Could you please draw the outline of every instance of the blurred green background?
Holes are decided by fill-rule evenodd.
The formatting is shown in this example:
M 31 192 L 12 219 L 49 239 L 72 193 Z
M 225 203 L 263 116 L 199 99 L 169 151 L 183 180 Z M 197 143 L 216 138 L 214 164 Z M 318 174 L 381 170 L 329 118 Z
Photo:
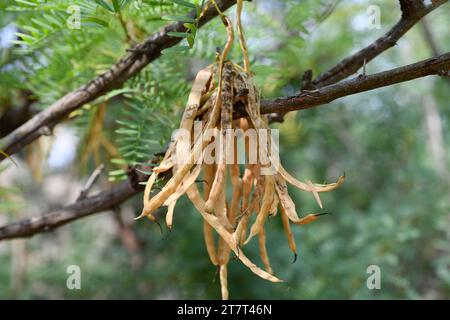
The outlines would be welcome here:
M 323 195 L 325 210 L 333 213 L 310 225 L 293 227 L 300 253 L 294 265 L 278 215 L 267 224 L 268 249 L 273 268 L 284 283 L 269 283 L 257 277 L 235 259 L 231 261 L 229 269 L 230 299 L 450 299 L 450 175 L 449 161 L 450 139 L 450 82 L 436 77 L 428 77 L 344 98 L 323 106 L 286 115 L 284 123 L 272 125 L 280 129 L 281 159 L 289 171 L 298 178 L 317 182 L 332 181 L 345 171 L 347 181 L 337 190 Z M 103 213 L 80 220 L 47 234 L 41 234 L 29 239 L 0 242 L 0 299 L 105 299 L 219 299 L 220 295 L 218 276 L 208 257 L 204 246 L 200 216 L 186 198 L 176 205 L 173 232 L 161 235 L 156 225 L 146 221 L 132 221 L 142 208 L 140 194 L 113 212 Z M 0 174 L 0 221 L 2 225 L 73 201 L 86 178 L 100 162 L 108 166 L 113 181 L 118 177 L 115 153 L 101 147 L 90 154 L 88 133 L 93 116 L 104 102 L 109 104 L 102 128 L 103 134 L 118 147 L 121 157 L 131 161 L 121 152 L 117 120 L 128 117 L 123 113 L 134 103 L 150 119 L 141 126 L 154 137 L 154 145 L 144 148 L 146 159 L 165 144 L 180 117 L 192 78 L 199 69 L 213 60 L 216 46 L 222 46 L 225 40 L 223 27 L 217 19 L 198 31 L 194 48 L 185 53 L 167 54 L 146 68 L 141 75 L 127 82 L 128 97 L 113 97 L 105 102 L 98 101 L 84 108 L 75 121 L 65 123 L 53 138 L 46 138 L 17 156 L 18 167 L 3 162 Z M 372 42 L 392 27 L 401 15 L 397 1 L 368 1 L 260 0 L 245 4 L 244 22 L 254 72 L 264 98 L 293 94 L 299 90 L 302 74 L 308 68 L 318 75 L 345 57 Z M 37 99 L 32 108 L 43 109 L 67 92 L 86 82 L 118 60 L 129 46 L 115 14 L 97 8 L 89 14 L 103 22 L 82 24 L 82 31 L 61 26 L 45 33 L 33 19 L 48 21 L 44 14 L 64 16 L 69 1 L 50 1 L 33 7 L 22 2 L 7 0 L 0 3 L 0 114 L 19 103 L 22 92 L 30 92 Z M 392 48 L 366 65 L 368 74 L 419 61 L 433 55 L 423 24 L 419 23 Z M 133 41 L 141 41 L 166 22 L 159 18 L 167 13 L 183 13 L 187 10 L 168 1 L 143 1 L 139 4 L 132 1 L 122 12 Z M 450 48 L 450 7 L 447 3 L 427 17 L 427 25 L 441 54 Z M 313 197 L 292 188 L 290 192 L 300 213 L 318 211 Z M 68 265 L 80 265 L 82 290 L 66 289 Z M 366 284 L 370 264 L 381 268 L 381 290 L 369 290 Z M 31 26 L 39 30 L 28 43 L 8 44 L 14 32 L 33 33 Z M 368 8 L 371 4 L 380 8 L 380 28 L 371 28 Z M 261 266 L 255 242 L 245 247 L 249 257 Z M 236 45 L 231 58 L 240 62 L 240 53 Z M 158 93 L 147 87 L 150 83 L 158 83 Z M 100 186 L 110 185 L 105 174 Z M 234 18 L 234 9 L 227 12 Z

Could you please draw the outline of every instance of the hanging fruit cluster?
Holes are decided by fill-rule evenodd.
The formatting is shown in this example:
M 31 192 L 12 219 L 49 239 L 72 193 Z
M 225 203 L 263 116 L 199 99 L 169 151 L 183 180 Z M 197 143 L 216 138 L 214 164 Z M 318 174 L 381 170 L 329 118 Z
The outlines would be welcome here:
M 168 206 L 166 221 L 168 228 L 172 227 L 175 204 L 182 195 L 186 194 L 203 218 L 203 229 L 206 246 L 211 262 L 219 268 L 222 298 L 228 299 L 227 268 L 231 252 L 254 273 L 264 279 L 274 282 L 282 281 L 273 274 L 266 247 L 265 222 L 269 216 L 275 216 L 279 211 L 290 249 L 296 254 L 296 246 L 291 229 L 291 223 L 298 225 L 307 224 L 317 219 L 320 214 L 309 214 L 302 218 L 297 215 L 294 202 L 288 194 L 287 183 L 307 192 L 311 192 L 321 208 L 320 192 L 330 191 L 340 186 L 344 180 L 344 176 L 339 177 L 338 182 L 324 185 L 298 181 L 283 168 L 278 159 L 278 150 L 275 142 L 272 138 L 266 117 L 260 114 L 260 102 L 258 89 L 254 85 L 252 74 L 249 70 L 249 63 L 245 41 L 241 25 L 242 0 L 238 1 L 236 22 L 240 45 L 244 56 L 244 63 L 243 67 L 226 60 L 234 38 L 232 22 L 216 7 L 228 32 L 228 40 L 216 62 L 197 73 L 179 129 L 189 133 L 187 147 L 185 136 L 180 135 L 172 141 L 161 163 L 155 168 L 147 183 L 144 194 L 144 207 L 140 217 L 146 216 L 154 221 L 153 212 L 162 206 Z M 258 237 L 260 255 L 264 265 L 264 270 L 250 261 L 244 253 L 243 248 L 253 237 Z M 230 139 L 226 134 L 238 129 L 245 135 L 251 130 L 257 135 L 256 142 L 244 141 L 244 148 L 238 148 L 237 135 Z M 172 176 L 158 194 L 150 197 L 152 188 L 159 174 L 172 170 Z M 245 107 L 246 117 L 233 120 L 233 106 L 238 103 Z M 200 135 L 194 131 L 194 121 L 201 118 L 202 127 Z M 195 182 L 202 173 L 203 188 L 202 193 Z M 243 172 L 238 160 L 241 155 L 246 159 Z M 263 159 L 269 160 L 269 174 L 263 173 L 267 166 Z M 220 236 L 217 245 L 215 240 L 214 231 Z M 216 159 L 215 164 L 208 160 L 212 156 Z M 218 148 L 208 148 L 214 143 Z M 256 154 L 256 161 L 249 161 Z M 266 139 L 261 139 L 264 131 Z

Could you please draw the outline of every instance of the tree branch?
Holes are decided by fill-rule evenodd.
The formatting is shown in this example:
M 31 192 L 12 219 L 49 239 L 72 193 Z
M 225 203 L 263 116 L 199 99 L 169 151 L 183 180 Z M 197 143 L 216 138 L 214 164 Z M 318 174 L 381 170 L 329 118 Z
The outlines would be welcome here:
M 0 228 L 0 240 L 30 237 L 38 233 L 47 232 L 72 221 L 86 217 L 93 214 L 111 209 L 119 205 L 135 194 L 140 191 L 134 188 L 130 182 L 126 181 L 106 191 L 104 191 L 94 196 L 88 197 L 73 204 L 63 208 L 49 212 L 40 216 L 26 219 L 4 226 Z
M 29 218 L 0 227 L 0 240 L 31 237 L 36 234 L 51 231 L 56 228 L 76 220 L 98 213 L 116 208 L 134 195 L 142 191 L 144 187 L 138 183 L 148 180 L 148 176 L 132 168 L 128 169 L 128 180 L 105 191 L 101 192 L 96 195 L 77 200 L 75 203 L 57 210 L 53 210 L 40 216 Z
M 396 45 L 397 41 L 420 20 L 430 12 L 447 2 L 449 0 L 438 0 L 426 7 L 422 3 L 422 1 L 412 0 L 400 0 L 400 4 L 402 12 L 402 17 L 386 34 L 379 38 L 368 46 L 362 49 L 351 56 L 346 58 L 327 71 L 318 76 L 312 83 L 318 88 L 333 84 L 357 72 L 364 64 L 369 62 L 386 50 Z
M 430 26 L 427 20 L 428 19 L 423 18 L 421 22 L 422 30 L 423 28 L 423 33 L 425 40 L 430 48 L 431 51 L 434 57 L 440 54 L 440 50 L 439 49 Z
M 278 112 L 284 112 L 311 108 L 320 105 L 325 104 L 342 97 L 391 85 L 402 82 L 410 81 L 414 79 L 431 75 L 442 75 L 447 76 L 450 69 L 450 52 L 438 56 L 405 66 L 366 76 L 360 76 L 318 89 L 311 91 L 301 92 L 300 94 L 288 97 L 283 97 L 272 100 L 263 100 L 261 103 L 261 113 L 266 114 Z M 242 108 L 239 107 L 237 116 L 242 116 Z
M 8 154 L 13 154 L 42 135 L 43 135 L 41 128 L 47 127 L 46 131 L 53 128 L 56 124 L 64 119 L 73 111 L 114 89 L 122 86 L 124 82 L 136 74 L 143 68 L 161 55 L 161 51 L 177 44 L 182 39 L 175 37 L 168 36 L 168 32 L 185 32 L 186 30 L 182 22 L 177 22 L 169 25 L 161 29 L 150 37 L 145 41 L 134 48 L 123 58 L 110 69 L 87 84 L 69 93 L 44 110 L 39 113 L 15 130 L 9 134 L 0 141 L 0 148 Z M 199 22 L 200 27 L 218 15 L 215 7 L 210 4 Z M 235 4 L 236 0 L 215 0 L 221 9 L 223 11 Z M 195 10 L 190 13 L 191 18 L 196 16 Z M 0 154 L 0 161 L 6 158 Z

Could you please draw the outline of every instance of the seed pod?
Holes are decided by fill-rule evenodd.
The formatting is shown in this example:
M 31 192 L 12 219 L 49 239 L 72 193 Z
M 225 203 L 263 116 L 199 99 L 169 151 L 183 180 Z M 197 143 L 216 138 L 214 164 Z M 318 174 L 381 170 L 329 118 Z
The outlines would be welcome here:
M 270 265 L 270 262 L 266 246 L 266 238 L 265 229 L 266 228 L 262 227 L 258 235 L 259 251 L 261 259 L 264 265 L 267 272 L 273 275 L 273 271 Z
M 174 201 L 168 206 L 168 210 L 166 216 L 166 224 L 169 230 L 172 230 L 173 220 L 173 216 L 174 210 L 176 203 L 176 201 Z
M 219 270 L 219 275 L 221 287 L 222 300 L 228 300 L 229 296 L 228 286 L 227 275 L 227 266 L 226 264 L 224 265 L 220 265 Z
M 288 216 L 286 214 L 285 210 L 283 206 L 280 206 L 280 214 L 282 221 L 283 226 L 288 242 L 289 247 L 294 254 L 295 257 L 294 262 L 297 256 L 297 247 L 295 241 L 294 236 L 291 229 Z
M 227 155 L 230 147 L 226 134 L 228 130 L 232 128 L 232 97 L 233 93 L 232 88 L 232 63 L 225 63 L 223 70 L 223 76 L 221 84 L 222 85 L 221 98 L 222 103 L 221 116 L 221 148 L 219 154 L 219 164 L 208 201 L 206 203 L 206 208 L 207 212 L 212 212 L 214 208 L 218 198 L 225 187 Z
M 274 180 L 272 176 L 268 176 L 264 178 L 266 182 L 265 185 L 265 189 L 260 210 L 255 221 L 250 230 L 250 234 L 244 243 L 245 245 L 250 241 L 252 237 L 258 235 L 262 229 L 264 225 L 266 219 L 269 213 L 274 195 Z
M 213 229 L 209 223 L 205 220 L 203 220 L 203 227 L 205 243 L 208 254 L 211 261 L 213 265 L 218 266 L 218 260 L 215 243 L 213 232 Z M 209 196 L 210 191 L 214 177 L 215 173 L 215 165 L 204 165 L 204 196 L 206 200 Z

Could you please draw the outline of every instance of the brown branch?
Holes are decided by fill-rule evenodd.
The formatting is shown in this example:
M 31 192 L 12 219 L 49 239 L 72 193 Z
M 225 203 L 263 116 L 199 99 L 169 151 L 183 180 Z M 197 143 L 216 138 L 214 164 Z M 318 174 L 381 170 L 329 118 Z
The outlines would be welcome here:
M 143 68 L 161 55 L 161 51 L 177 44 L 182 39 L 175 37 L 168 36 L 168 32 L 185 32 L 186 29 L 181 21 L 167 26 L 161 29 L 146 40 L 132 49 L 130 53 L 123 58 L 110 69 L 87 84 L 69 93 L 44 110 L 39 113 L 15 130 L 9 134 L 0 141 L 0 149 L 11 155 L 18 151 L 42 135 L 43 133 L 40 129 L 44 127 L 51 129 L 59 122 L 63 120 L 73 111 L 114 89 L 122 86 L 124 82 L 136 74 Z M 214 6 L 209 5 L 199 22 L 200 27 L 218 15 Z M 235 4 L 236 0 L 216 0 L 221 10 L 225 10 Z M 196 14 L 194 10 L 189 15 L 194 18 Z M 0 153 L 0 161 L 5 158 Z
M 85 185 L 81 191 L 77 199 L 77 201 L 79 201 L 85 199 L 90 191 L 92 187 L 98 178 L 101 174 L 104 168 L 104 164 L 100 164 L 94 171 L 90 176 L 87 181 Z
M 400 4 L 402 11 L 402 17 L 387 33 L 366 47 L 357 52 L 350 57 L 346 58 L 327 71 L 318 76 L 312 83 L 317 87 L 323 87 L 340 81 L 357 72 L 364 64 L 369 62 L 386 50 L 396 45 L 397 41 L 419 21 L 430 12 L 447 2 L 449 0 L 437 0 L 427 7 L 422 4 L 422 1 L 412 0 L 401 0 Z
M 438 56 L 441 52 L 441 51 L 435 38 L 433 34 L 432 29 L 427 19 L 423 18 L 421 21 L 422 31 L 423 29 L 423 35 L 426 42 L 430 48 L 431 52 L 432 52 L 433 56 Z M 447 84 L 450 84 L 450 76 L 445 79 L 447 80 Z
M 325 104 L 342 97 L 391 85 L 402 82 L 410 81 L 414 79 L 431 75 L 443 75 L 447 76 L 450 69 L 450 52 L 438 56 L 405 66 L 366 76 L 360 76 L 318 89 L 308 92 L 303 92 L 294 96 L 278 98 L 274 100 L 265 100 L 261 102 L 261 113 L 268 114 L 278 112 L 284 112 L 296 110 L 306 109 Z M 242 112 L 239 113 L 235 116 L 242 116 Z
M 423 18 L 421 22 L 423 33 L 425 40 L 430 48 L 431 51 L 434 57 L 440 54 L 440 51 L 437 44 L 430 26 L 427 19 Z
M 76 220 L 101 212 L 114 209 L 133 196 L 143 190 L 143 186 L 138 183 L 147 180 L 149 177 L 132 168 L 128 172 L 129 179 L 121 184 L 115 186 L 108 190 L 101 192 L 96 195 L 77 200 L 74 204 L 55 210 L 49 212 L 37 217 L 29 218 L 0 227 L 0 240 L 31 237 L 36 234 L 51 231 L 56 228 Z
M 100 193 L 94 196 L 88 197 L 73 204 L 63 208 L 49 212 L 40 216 L 26 219 L 4 226 L 0 228 L 0 240 L 30 237 L 38 233 L 47 232 L 75 220 L 83 218 L 96 213 L 111 209 L 119 205 L 139 191 L 133 187 L 129 181 L 127 181 L 106 191 Z
M 424 5 L 423 0 L 399 0 L 402 13 L 402 17 L 403 15 L 405 19 L 406 18 L 412 17 L 416 15 L 421 15 L 421 11 L 422 13 L 426 8 L 425 3 Z

